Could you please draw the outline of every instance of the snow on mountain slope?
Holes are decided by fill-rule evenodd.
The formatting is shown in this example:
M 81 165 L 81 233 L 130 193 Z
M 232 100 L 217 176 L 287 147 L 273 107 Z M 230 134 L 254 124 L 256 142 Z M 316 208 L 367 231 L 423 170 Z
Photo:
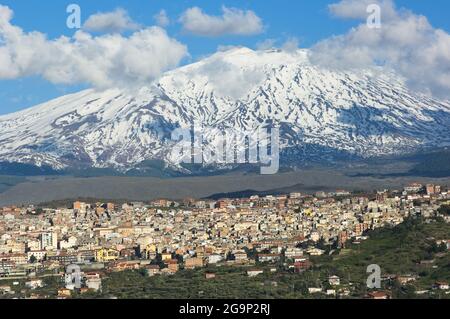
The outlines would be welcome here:
M 20 112 L 0 117 L 0 161 L 31 163 L 39 166 L 49 165 L 60 170 L 69 166 L 129 169 L 146 160 L 161 159 L 176 168 L 178 160 L 170 155 L 173 144 L 170 140 L 171 131 L 180 126 L 189 126 L 194 122 L 223 129 L 228 128 L 251 131 L 269 122 L 280 124 L 283 149 L 293 151 L 283 153 L 295 162 L 308 155 L 304 145 L 366 157 L 389 154 L 400 154 L 424 147 L 450 145 L 450 103 L 409 91 L 400 79 L 391 74 L 373 70 L 357 73 L 321 69 L 309 63 L 307 51 L 288 52 L 276 51 L 257 51 L 241 48 L 218 53 L 199 62 L 168 72 L 157 82 L 134 92 L 117 90 L 100 91 L 88 90 L 62 97 Z M 313 156 L 321 157 L 320 151 Z

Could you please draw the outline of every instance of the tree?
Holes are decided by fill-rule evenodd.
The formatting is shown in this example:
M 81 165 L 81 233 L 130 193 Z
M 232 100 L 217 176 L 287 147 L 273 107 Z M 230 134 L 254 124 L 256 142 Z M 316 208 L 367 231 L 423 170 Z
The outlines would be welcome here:
M 439 213 L 443 215 L 450 215 L 450 205 L 442 205 L 439 209 Z
M 30 263 L 34 264 L 35 262 L 36 264 L 37 259 L 34 255 L 31 255 L 30 260 L 29 259 Z

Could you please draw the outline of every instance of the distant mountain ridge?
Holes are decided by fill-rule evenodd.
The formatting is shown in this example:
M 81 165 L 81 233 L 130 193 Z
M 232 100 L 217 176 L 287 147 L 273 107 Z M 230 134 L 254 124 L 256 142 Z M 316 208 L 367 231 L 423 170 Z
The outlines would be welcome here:
M 140 170 L 147 161 L 161 162 L 165 168 L 176 171 L 189 172 L 172 152 L 174 144 L 170 137 L 173 130 L 179 127 L 188 127 L 194 122 L 224 130 L 230 128 L 250 132 L 269 123 L 279 125 L 283 150 L 281 160 L 287 166 L 311 162 L 332 162 L 339 159 L 369 158 L 384 155 L 399 155 L 425 148 L 444 147 L 450 145 L 450 102 L 438 100 L 410 91 L 399 78 L 391 73 L 377 74 L 372 70 L 357 73 L 322 69 L 309 63 L 307 50 L 288 52 L 278 50 L 254 51 L 243 47 L 219 53 L 193 64 L 166 73 L 159 81 L 139 90 L 132 91 L 115 89 L 102 92 L 87 90 L 59 98 L 23 111 L 0 117 L 0 162 L 22 163 L 59 170 L 70 168 L 87 169 L 91 168 L 108 169 L 112 168 L 121 171 Z

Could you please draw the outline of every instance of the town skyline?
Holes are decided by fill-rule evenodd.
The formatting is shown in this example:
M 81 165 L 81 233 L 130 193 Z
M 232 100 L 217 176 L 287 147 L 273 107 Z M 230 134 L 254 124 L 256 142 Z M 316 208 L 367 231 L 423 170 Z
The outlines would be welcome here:
M 13 296 L 40 298 L 72 298 L 87 293 L 92 297 L 101 296 L 102 282 L 114 274 L 140 271 L 150 278 L 157 276 L 175 276 L 184 272 L 206 269 L 205 280 L 214 281 L 218 273 L 228 268 L 243 272 L 247 278 L 257 278 L 267 273 L 292 275 L 307 279 L 308 274 L 320 273 L 315 264 L 322 255 L 338 256 L 348 249 L 370 240 L 372 231 L 398 226 L 418 218 L 436 223 L 435 218 L 441 218 L 442 228 L 449 221 L 450 194 L 445 186 L 413 183 L 396 192 L 386 190 L 365 194 L 353 194 L 349 191 L 317 192 L 313 195 L 294 193 L 279 195 L 254 196 L 239 199 L 201 200 L 190 198 L 180 201 L 161 199 L 147 202 L 101 203 L 73 202 L 69 208 L 60 205 L 56 208 L 34 207 L 2 207 L 0 217 L 0 281 L 23 283 L 27 286 L 19 292 L 11 285 L 0 285 L 4 297 Z M 372 289 L 364 288 L 365 282 L 352 282 L 339 276 L 340 270 L 326 278 L 318 277 L 319 281 L 328 281 L 328 290 L 312 285 L 307 287 L 307 296 L 322 296 L 346 298 L 365 297 L 379 299 L 392 298 L 392 291 L 385 286 Z M 424 290 L 420 274 L 396 273 L 391 275 L 403 285 L 417 282 L 417 297 L 431 296 L 440 291 L 446 292 L 445 278 L 435 281 L 443 286 Z M 442 247 L 440 259 L 449 254 L 450 238 L 435 238 L 436 247 Z M 55 278 L 49 292 L 45 278 Z M 77 278 L 66 269 L 77 269 Z M 39 295 L 40 290 L 48 291 L 49 295 Z M 365 274 L 351 274 L 364 279 Z M 388 265 L 378 265 L 382 270 Z M 78 285 L 71 279 L 78 278 Z

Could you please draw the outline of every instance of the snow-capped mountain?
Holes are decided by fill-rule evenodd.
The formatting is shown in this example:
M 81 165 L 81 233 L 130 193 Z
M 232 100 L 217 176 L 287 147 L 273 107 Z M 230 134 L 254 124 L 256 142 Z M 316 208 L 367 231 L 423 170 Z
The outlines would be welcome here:
M 229 128 L 250 131 L 268 123 L 277 123 L 280 127 L 283 155 L 287 161 L 300 161 L 312 156 L 327 159 L 333 152 L 364 157 L 404 153 L 424 147 L 450 145 L 450 102 L 437 100 L 409 90 L 401 79 L 390 73 L 382 74 L 382 70 L 369 70 L 362 72 L 348 72 L 322 69 L 309 63 L 308 51 L 285 52 L 276 50 L 258 51 L 241 48 L 218 53 L 199 62 L 166 73 L 159 81 L 139 90 L 111 90 L 100 92 L 91 89 L 65 96 L 20 112 L 0 117 L 0 161 L 28 163 L 40 166 L 47 165 L 61 170 L 68 166 L 129 169 L 146 160 L 159 159 L 174 167 L 178 167 L 177 158 L 170 154 L 174 145 L 169 136 L 176 127 L 189 127 L 193 122 L 222 129 Z

